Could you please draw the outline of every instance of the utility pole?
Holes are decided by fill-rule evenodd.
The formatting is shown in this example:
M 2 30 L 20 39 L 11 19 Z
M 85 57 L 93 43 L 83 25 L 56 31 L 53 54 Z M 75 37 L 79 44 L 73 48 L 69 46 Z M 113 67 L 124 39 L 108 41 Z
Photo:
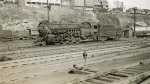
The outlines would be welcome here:
M 134 7 L 134 28 L 133 37 L 135 37 L 135 33 L 136 25 L 136 7 Z
M 103 2 L 101 0 L 100 4 L 101 2 L 101 9 L 103 9 Z
M 60 0 L 60 5 L 62 8 L 62 0 Z
M 48 21 L 49 23 L 49 1 L 47 0 L 47 11 Z
M 86 0 L 84 0 L 83 12 L 85 10 L 86 2 Z
M 120 26 L 119 16 L 119 12 L 118 14 L 118 30 Z

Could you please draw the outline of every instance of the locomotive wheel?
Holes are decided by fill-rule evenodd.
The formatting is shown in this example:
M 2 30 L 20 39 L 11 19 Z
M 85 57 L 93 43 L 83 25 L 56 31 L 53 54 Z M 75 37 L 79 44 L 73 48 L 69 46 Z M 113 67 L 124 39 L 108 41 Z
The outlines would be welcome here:
M 47 42 L 43 41 L 38 44 L 39 46 L 43 46 L 47 44 L 45 43 Z M 36 45 L 37 45 L 37 44 L 36 43 Z
M 79 44 L 81 42 L 77 41 L 76 40 L 76 44 Z
M 61 42 L 62 44 L 66 45 L 67 44 L 66 41 Z
M 44 40 L 41 45 L 43 46 L 47 44 L 46 43 Z
M 69 42 L 71 41 L 66 41 L 66 44 L 73 44 L 72 40 L 71 42 Z
M 70 42 L 72 44 L 74 44 L 78 42 L 75 40 Z
M 100 37 L 100 41 L 105 41 L 109 38 L 105 36 L 104 36 L 102 37 Z
M 120 38 L 120 36 L 117 36 L 113 39 L 116 41 L 118 41 Z
M 71 42 L 67 41 L 62 41 L 61 43 L 65 45 L 67 44 L 71 44 Z
M 114 38 L 115 41 L 118 41 L 119 39 L 119 37 Z
M 76 43 L 79 44 L 81 40 L 80 37 L 76 39 Z

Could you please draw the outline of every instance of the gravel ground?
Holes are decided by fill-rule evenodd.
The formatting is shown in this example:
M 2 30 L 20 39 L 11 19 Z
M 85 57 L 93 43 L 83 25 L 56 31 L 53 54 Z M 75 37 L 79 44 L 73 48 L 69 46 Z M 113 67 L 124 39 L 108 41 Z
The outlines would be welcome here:
M 70 84 L 70 82 L 74 82 L 79 81 L 83 79 L 89 75 L 90 74 L 68 74 L 69 69 L 65 70 L 62 70 L 53 72 L 43 76 L 33 78 L 25 79 L 16 83 L 13 84 Z M 104 74 L 102 73 L 108 72 L 120 67 L 134 63 L 142 61 L 148 59 L 150 59 L 149 54 L 150 56 L 150 53 L 147 53 L 133 57 L 126 58 L 114 60 L 102 63 L 91 64 L 91 65 L 86 66 L 86 68 L 92 71 L 98 71 L 99 74 Z M 50 70 L 49 72 L 51 72 Z
M 61 57 L 57 56 L 53 58 L 47 56 L 41 57 L 36 57 L 24 59 L 19 59 L 11 61 L 8 61 L 0 63 L 0 67 L 4 66 L 7 66 L 11 68 L 5 68 L 4 70 L 4 67 L 0 70 L 0 84 L 70 84 L 70 82 L 74 82 L 79 81 L 85 78 L 89 75 L 90 77 L 90 74 L 68 74 L 68 71 L 72 69 L 72 65 L 77 63 L 83 63 L 83 61 L 81 57 L 80 58 L 81 53 L 76 52 L 78 53 L 72 54 L 67 53 L 62 55 L 58 53 Z M 99 74 L 103 74 L 105 72 L 110 71 L 116 68 L 124 66 L 130 64 L 142 61 L 143 60 L 145 60 L 150 59 L 150 53 L 147 53 L 150 49 L 149 47 L 142 47 L 142 48 L 138 45 L 129 46 L 126 45 L 122 46 L 117 46 L 123 48 L 113 49 L 117 51 L 119 50 L 117 49 L 126 49 L 136 47 L 136 46 L 140 48 L 137 49 L 137 48 L 130 50 L 121 51 L 117 53 L 113 52 L 111 53 L 108 51 L 113 51 L 108 48 L 105 49 L 109 49 L 108 50 L 102 49 L 101 51 L 97 52 L 94 51 L 93 53 L 97 55 L 96 56 L 92 58 L 90 56 L 88 61 L 91 63 L 87 65 L 86 68 L 87 69 L 98 72 Z M 35 50 L 45 50 L 49 49 L 49 45 L 47 48 L 46 46 L 42 47 L 34 47 L 30 44 L 32 44 L 32 41 L 28 41 L 25 43 L 21 41 L 18 43 L 16 42 L 15 44 L 10 42 L 8 44 L 12 44 L 11 46 L 17 45 L 19 48 L 20 46 L 25 47 L 21 50 L 15 47 L 13 49 L 14 52 L 19 52 Z M 120 39 L 133 43 L 134 40 L 139 40 L 139 42 L 149 40 L 141 39 Z M 102 62 L 99 63 L 100 60 L 107 59 L 113 59 L 110 57 L 116 57 L 117 55 L 117 59 L 115 60 L 110 60 L 102 63 Z M 68 47 L 73 46 L 71 45 L 64 45 L 58 46 L 50 46 L 54 48 Z M 61 58 L 64 56 L 68 56 L 68 57 L 67 59 Z M 107 53 L 105 53 L 101 58 L 101 54 L 105 52 L 109 52 Z M 7 53 L 6 51 L 2 51 L 3 53 Z M 139 53 L 143 53 L 141 55 L 137 54 Z M 72 57 L 72 55 L 75 56 L 72 58 L 68 58 L 71 57 Z M 128 52 L 124 54 L 122 52 Z M 51 60 L 55 58 L 57 60 Z M 5 46 L 4 45 L 1 44 L 1 46 Z M 128 57 L 130 55 L 133 57 Z M 8 52 L 12 52 L 13 51 L 8 51 Z M 4 81 L 5 79 L 5 82 L 1 82 Z M 8 43 L 4 44 L 6 45 Z M 29 43 L 30 45 L 27 44 Z M 113 45 L 115 44 L 110 44 Z M 138 50 L 140 51 L 135 51 Z M 79 66 L 81 65 L 76 65 Z
M 2 42 L 0 42 L 0 52 L 6 52 L 10 51 L 19 50 L 25 48 L 26 48 L 34 46 L 33 41 L 34 40 L 16 40 L 16 41 Z
M 29 48 L 33 49 L 35 47 L 33 43 L 33 40 L 14 40 L 16 41 L 2 42 L 0 40 L 0 52 L 6 52 L 10 51 L 23 50 L 27 49 L 28 51 L 28 47 Z M 137 38 L 121 38 L 120 41 L 125 41 L 138 40 L 136 39 L 143 40 L 147 40 L 147 38 L 139 38 L 141 39 Z M 46 47 L 41 47 L 43 48 L 47 47 L 45 46 Z

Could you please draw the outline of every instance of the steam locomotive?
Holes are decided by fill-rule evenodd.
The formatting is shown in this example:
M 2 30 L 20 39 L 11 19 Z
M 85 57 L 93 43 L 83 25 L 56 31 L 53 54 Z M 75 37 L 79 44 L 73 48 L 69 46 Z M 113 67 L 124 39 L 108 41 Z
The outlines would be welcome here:
M 43 21 L 39 23 L 38 27 L 39 35 L 36 41 L 35 42 L 36 45 L 46 45 L 58 43 L 63 44 L 78 43 L 88 41 L 105 41 L 109 39 L 118 40 L 119 40 L 119 39 L 121 35 L 121 28 L 116 27 L 113 25 L 101 25 L 100 23 L 96 23 L 92 22 L 93 23 L 88 22 L 84 22 L 80 24 L 73 23 L 69 24 L 66 24 L 62 23 L 64 24 L 58 23 L 60 24 L 55 23 L 51 23 L 47 21 Z

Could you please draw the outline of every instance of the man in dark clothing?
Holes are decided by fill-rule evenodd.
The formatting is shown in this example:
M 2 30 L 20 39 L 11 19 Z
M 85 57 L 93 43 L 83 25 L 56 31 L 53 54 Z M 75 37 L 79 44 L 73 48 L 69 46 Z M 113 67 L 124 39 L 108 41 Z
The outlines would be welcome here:
M 87 52 L 85 51 L 84 50 L 83 57 L 85 61 L 85 65 L 83 66 L 86 66 L 86 64 Z
M 83 58 L 85 61 L 85 65 L 81 67 L 76 67 L 78 66 L 74 65 L 73 66 L 74 69 L 71 70 L 67 73 L 73 74 L 78 73 L 82 71 L 86 65 L 87 52 L 85 50 L 83 53 Z

